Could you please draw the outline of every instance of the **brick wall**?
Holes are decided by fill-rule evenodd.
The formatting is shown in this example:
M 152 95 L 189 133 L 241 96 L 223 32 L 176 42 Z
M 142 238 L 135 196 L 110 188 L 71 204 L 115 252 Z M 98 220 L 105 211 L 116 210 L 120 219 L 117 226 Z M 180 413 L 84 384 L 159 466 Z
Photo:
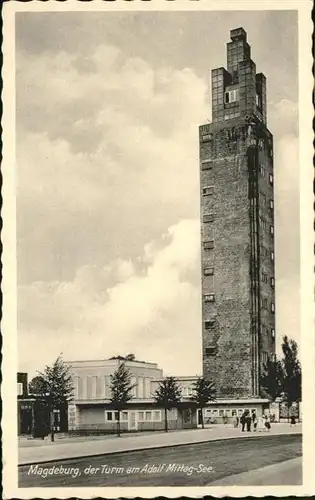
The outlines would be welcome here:
M 252 297 L 251 292 L 250 259 L 250 228 L 248 147 L 255 137 L 249 135 L 249 130 L 244 118 L 221 123 L 200 126 L 200 163 L 201 233 L 203 345 L 203 362 L 204 374 L 215 382 L 219 397 L 250 397 L 257 393 L 257 385 L 259 377 L 259 360 L 262 351 L 273 352 L 275 342 L 271 338 L 271 327 L 274 323 L 274 316 L 271 312 L 271 303 L 274 299 L 274 292 L 269 283 L 263 285 L 262 290 L 268 293 L 268 305 L 262 316 L 267 327 L 268 334 L 258 331 L 257 341 L 253 342 L 251 312 Z M 272 168 L 272 160 L 270 156 L 270 137 L 266 137 L 258 154 L 258 164 L 263 163 L 266 167 L 265 177 L 258 184 L 258 190 L 263 190 L 266 194 L 266 199 L 273 198 L 273 190 L 269 183 L 269 172 Z M 267 206 L 260 208 L 267 228 L 257 241 L 259 246 L 262 241 L 270 253 L 273 248 L 273 239 L 268 231 L 273 222 L 273 215 Z M 268 255 L 264 259 L 264 265 L 269 277 L 274 276 L 273 263 Z M 256 345 L 257 352 L 257 369 L 253 363 L 253 349 Z M 214 269 L 205 276 L 204 268 Z M 206 325 L 205 321 L 212 321 L 210 325 Z M 256 389 L 252 383 L 256 378 Z M 207 249 L 203 248 L 206 241 Z

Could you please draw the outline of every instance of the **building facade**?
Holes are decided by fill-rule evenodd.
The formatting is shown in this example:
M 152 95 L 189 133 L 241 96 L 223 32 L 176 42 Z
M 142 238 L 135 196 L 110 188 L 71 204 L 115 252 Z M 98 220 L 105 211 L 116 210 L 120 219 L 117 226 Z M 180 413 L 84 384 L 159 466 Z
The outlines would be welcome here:
M 212 94 L 212 122 L 199 126 L 200 163 L 202 302 L 203 372 L 216 384 L 218 398 L 260 398 L 260 374 L 264 363 L 275 354 L 275 289 L 274 200 L 273 138 L 267 127 L 267 104 L 266 79 L 264 75 L 256 72 L 256 66 L 251 57 L 251 49 L 247 41 L 247 35 L 242 27 L 230 32 L 231 40 L 227 45 L 227 67 L 213 69 L 211 74 Z
M 110 403 L 111 392 L 110 387 L 110 377 L 117 369 L 122 360 L 116 359 L 108 360 L 91 360 L 66 362 L 71 368 L 75 389 L 74 397 L 68 408 L 68 421 L 69 431 L 76 432 L 116 432 L 117 426 L 117 413 Z M 138 361 L 125 360 L 125 365 L 131 375 L 131 384 L 135 386 L 132 391 L 132 398 L 120 415 L 121 431 L 131 431 L 164 430 L 164 408 L 159 407 L 155 404 L 153 396 L 164 374 L 157 364 Z M 197 377 L 181 377 L 176 379 L 182 389 L 182 400 L 178 407 L 168 411 L 168 429 L 192 428 L 197 426 L 197 417 L 196 408 L 192 408 L 190 399 L 192 383 Z

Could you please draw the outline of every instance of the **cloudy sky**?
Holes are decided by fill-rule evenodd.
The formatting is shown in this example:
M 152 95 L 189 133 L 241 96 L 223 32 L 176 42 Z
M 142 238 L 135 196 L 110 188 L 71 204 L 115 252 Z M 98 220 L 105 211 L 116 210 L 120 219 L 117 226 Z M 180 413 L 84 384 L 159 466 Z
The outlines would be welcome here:
M 297 18 L 295 12 L 269 12 L 51 13 L 17 13 L 16 18 L 17 181 L 18 322 L 19 369 L 31 375 L 62 353 L 66 359 L 106 358 L 115 354 L 133 352 L 138 359 L 156 362 L 168 373 L 187 375 L 201 373 L 201 342 L 198 126 L 211 117 L 209 102 L 209 69 L 226 64 L 225 46 L 231 29 L 242 26 L 246 29 L 257 69 L 267 75 L 269 116 L 268 125 L 275 138 L 277 322 L 278 344 L 281 336 L 287 334 L 299 340 L 299 214 L 297 102 Z

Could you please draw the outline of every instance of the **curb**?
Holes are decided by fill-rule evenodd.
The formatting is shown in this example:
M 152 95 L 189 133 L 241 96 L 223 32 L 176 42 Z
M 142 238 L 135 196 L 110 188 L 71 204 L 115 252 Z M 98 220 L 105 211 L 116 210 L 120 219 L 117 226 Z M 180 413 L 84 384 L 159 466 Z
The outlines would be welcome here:
M 66 461 L 85 458 L 108 455 L 115 455 L 125 453 L 129 453 L 139 451 L 144 451 L 152 449 L 171 448 L 176 447 L 215 442 L 219 441 L 223 441 L 231 439 L 237 439 L 242 440 L 246 439 L 249 440 L 257 438 L 257 437 L 263 439 L 266 437 L 283 436 L 288 436 L 292 435 L 297 436 L 302 436 L 302 432 L 298 433 L 287 433 L 289 434 L 282 433 L 276 434 L 264 433 L 251 435 L 247 437 L 243 436 L 229 436 L 199 441 L 195 441 L 188 443 L 180 443 L 170 444 L 154 445 L 147 447 L 142 447 L 123 450 L 113 451 L 104 451 L 96 452 L 64 458 L 56 458 L 47 460 L 31 461 L 24 462 L 18 463 L 18 468 L 21 467 L 34 465 L 34 463 L 39 464 L 47 464 L 57 462 Z

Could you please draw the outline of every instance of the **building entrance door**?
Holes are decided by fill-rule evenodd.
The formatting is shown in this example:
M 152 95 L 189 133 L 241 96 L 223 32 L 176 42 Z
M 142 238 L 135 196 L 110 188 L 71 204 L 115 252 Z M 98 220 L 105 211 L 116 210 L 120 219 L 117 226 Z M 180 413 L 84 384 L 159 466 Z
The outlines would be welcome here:
M 128 430 L 137 430 L 138 428 L 137 416 L 135 411 L 130 411 L 129 413 Z

